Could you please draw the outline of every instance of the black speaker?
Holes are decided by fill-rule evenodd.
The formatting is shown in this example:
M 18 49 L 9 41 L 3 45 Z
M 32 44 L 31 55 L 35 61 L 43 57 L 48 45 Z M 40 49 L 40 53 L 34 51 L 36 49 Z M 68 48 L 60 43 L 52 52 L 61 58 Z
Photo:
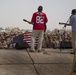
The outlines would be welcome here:
M 30 47 L 27 42 L 17 42 L 15 46 L 16 49 L 25 49 L 30 48 Z
M 66 48 L 71 49 L 72 47 L 72 43 L 70 42 L 64 41 L 66 42 L 61 42 L 60 44 L 60 48 L 64 48 L 65 49 Z

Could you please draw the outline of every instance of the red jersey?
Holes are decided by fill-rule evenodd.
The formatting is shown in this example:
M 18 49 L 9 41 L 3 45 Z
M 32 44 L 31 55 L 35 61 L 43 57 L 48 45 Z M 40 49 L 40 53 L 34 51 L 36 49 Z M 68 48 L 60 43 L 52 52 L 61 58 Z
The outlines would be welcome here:
M 31 22 L 33 22 L 34 23 L 33 28 L 33 30 L 45 30 L 45 24 L 48 20 L 46 14 L 42 12 L 35 12 L 32 17 Z

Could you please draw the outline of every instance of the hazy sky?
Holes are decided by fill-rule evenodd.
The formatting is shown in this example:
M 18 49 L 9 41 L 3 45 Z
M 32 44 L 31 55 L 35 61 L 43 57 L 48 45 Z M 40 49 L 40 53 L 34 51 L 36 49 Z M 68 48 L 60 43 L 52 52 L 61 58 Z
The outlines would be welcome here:
M 57 23 L 62 22 L 66 22 L 71 14 L 71 10 L 74 9 L 76 9 L 76 0 L 0 0 L 0 27 L 4 27 L 2 28 L 9 27 L 18 27 L 22 29 L 32 29 L 32 25 L 30 25 L 27 23 L 23 22 L 23 18 L 28 19 L 26 20 L 31 20 L 32 14 L 36 11 L 37 11 L 38 6 L 41 5 L 43 6 L 43 13 L 44 11 L 47 15 L 48 19 L 47 28 L 51 30 L 56 28 L 60 29 L 64 26 L 61 26 Z

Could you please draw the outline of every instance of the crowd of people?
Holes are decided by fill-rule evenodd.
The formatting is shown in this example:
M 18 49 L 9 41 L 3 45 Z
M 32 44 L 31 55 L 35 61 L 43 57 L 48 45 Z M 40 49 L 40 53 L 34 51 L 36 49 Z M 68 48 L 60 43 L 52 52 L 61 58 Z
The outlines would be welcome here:
M 57 29 L 53 31 L 48 34 L 45 35 L 44 38 L 46 45 L 45 47 L 54 48 L 60 48 L 61 41 L 62 42 L 71 42 L 71 30 L 67 31 L 69 30 L 64 31 L 62 30 L 57 30 Z
M 9 28 L 4 29 L 6 30 L 0 32 L 0 49 L 3 49 L 14 48 L 14 46 L 13 39 L 17 36 L 23 34 L 21 30 L 18 28 L 11 28 L 13 29 Z
M 65 31 L 56 29 L 52 31 L 51 30 L 49 34 L 47 31 L 44 35 L 43 43 L 42 46 L 46 48 L 59 48 L 60 47 L 60 43 L 63 41 L 65 41 L 69 42 L 67 41 L 71 42 L 71 30 L 67 30 Z M 21 30 L 17 28 L 12 28 L 14 29 L 9 30 L 9 32 L 5 31 L 6 32 L 0 32 L 0 49 L 5 49 L 12 48 L 12 50 L 15 46 L 15 43 L 14 45 L 13 40 L 15 37 L 25 33 L 25 32 L 29 32 L 31 31 L 27 31 L 25 30 L 24 32 Z

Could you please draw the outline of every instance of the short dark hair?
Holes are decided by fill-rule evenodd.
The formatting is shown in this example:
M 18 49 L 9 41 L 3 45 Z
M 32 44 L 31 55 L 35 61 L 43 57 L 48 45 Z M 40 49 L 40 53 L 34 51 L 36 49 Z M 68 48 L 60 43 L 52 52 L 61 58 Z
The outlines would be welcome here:
M 38 8 L 38 11 L 42 11 L 43 9 L 42 5 L 41 7 L 40 5 Z
M 71 13 L 74 15 L 76 13 L 76 9 L 73 9 Z

